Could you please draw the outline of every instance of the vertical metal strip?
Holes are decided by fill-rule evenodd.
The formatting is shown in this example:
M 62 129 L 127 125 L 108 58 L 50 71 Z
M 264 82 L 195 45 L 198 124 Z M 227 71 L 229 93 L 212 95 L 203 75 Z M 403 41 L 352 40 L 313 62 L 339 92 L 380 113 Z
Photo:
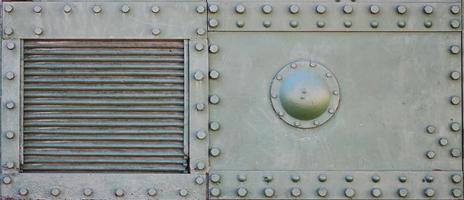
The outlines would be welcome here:
M 184 40 L 184 152 L 188 157 L 189 151 L 189 124 L 188 125 L 189 119 L 189 103 L 188 105 L 189 99 L 189 75 L 188 77 L 189 71 L 188 69 L 189 67 L 188 40 Z

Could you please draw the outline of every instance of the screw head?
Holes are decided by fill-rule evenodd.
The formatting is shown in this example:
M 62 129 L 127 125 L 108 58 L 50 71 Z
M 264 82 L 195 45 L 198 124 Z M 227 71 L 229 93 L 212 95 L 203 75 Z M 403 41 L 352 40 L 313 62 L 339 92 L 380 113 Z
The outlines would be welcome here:
M 202 28 L 198 28 L 196 31 L 197 34 L 200 35 L 205 35 L 206 34 L 206 30 Z
M 83 194 L 86 196 L 91 196 L 93 194 L 93 190 L 90 188 L 86 188 L 83 190 Z
M 427 151 L 426 153 L 426 157 L 429 159 L 431 159 L 435 158 L 436 154 L 434 151 Z
M 318 178 L 319 182 L 323 182 L 327 181 L 327 175 L 323 174 L 319 175 Z
M 454 71 L 450 73 L 450 78 L 453 80 L 459 80 L 461 75 L 461 73 L 457 71 Z
M 156 196 L 157 192 L 158 191 L 154 188 L 151 188 L 147 190 L 147 195 L 152 196 Z
M 241 4 L 239 4 L 235 6 L 235 12 L 239 14 L 243 14 L 246 10 L 245 6 Z
M 299 182 L 301 178 L 301 177 L 297 175 L 293 175 L 289 178 L 293 181 L 291 182 Z
M 218 5 L 212 4 L 211 3 L 208 7 L 208 11 L 211 13 L 216 13 L 220 10 L 219 9 Z
M 11 102 L 7 102 L 6 104 L 6 108 L 11 109 L 13 109 L 15 107 L 15 103 L 10 101 Z
M 206 168 L 206 164 L 205 163 L 200 161 L 201 162 L 197 162 L 196 165 L 196 169 L 199 170 L 204 170 Z
M 380 23 L 376 21 L 372 21 L 371 23 L 370 21 L 370 26 L 373 28 L 378 28 L 379 24 Z
M 290 13 L 293 14 L 297 14 L 298 13 L 300 9 L 299 6 L 295 5 L 290 5 L 289 8 L 288 7 Z
M 325 22 L 321 21 L 317 21 L 316 24 L 318 28 L 323 28 L 325 26 Z
M 8 139 L 13 139 L 15 137 L 15 133 L 11 131 L 9 131 L 5 133 L 5 137 Z
M 459 20 L 454 19 L 450 21 L 450 27 L 454 29 L 456 29 L 460 27 L 461 23 Z
M 350 28 L 352 26 L 352 22 L 349 20 L 345 21 L 344 20 L 344 25 L 346 28 Z
M 456 5 L 454 5 L 450 7 L 450 13 L 454 14 L 455 15 L 460 13 L 460 7 Z
M 5 27 L 4 32 L 6 35 L 12 35 L 14 32 L 14 30 L 10 27 Z
M 319 14 L 324 14 L 327 10 L 327 8 L 325 6 L 321 5 L 317 5 L 316 8 L 316 12 Z
M 428 20 L 424 22 L 424 26 L 427 28 L 433 27 L 431 26 L 433 25 L 432 21 Z
M 37 35 L 42 35 L 43 33 L 43 29 L 39 27 L 36 27 L 34 30 L 34 34 Z
M 183 197 L 184 197 L 188 196 L 188 192 L 189 193 L 187 189 L 180 189 L 178 192 L 179 195 Z
M 426 14 L 432 14 L 433 12 L 433 7 L 429 5 L 427 5 L 423 7 L 423 12 Z
M 218 104 L 220 101 L 220 97 L 216 95 L 211 95 L 209 98 L 209 102 L 212 104 Z
M 194 179 L 196 180 L 194 180 L 197 185 L 202 185 L 205 181 L 205 179 L 203 177 L 199 176 Z
M 454 105 L 459 105 L 461 100 L 462 99 L 458 96 L 452 96 L 450 99 L 450 103 Z
M 118 197 L 121 197 L 125 195 L 125 191 L 124 190 L 119 188 L 120 189 L 116 189 L 115 191 L 115 195 Z
M 240 182 L 245 182 L 247 180 L 247 176 L 242 174 L 238 175 L 237 176 L 237 180 Z
M 456 158 L 461 156 L 461 150 L 457 148 L 453 148 L 450 150 L 450 154 L 451 156 Z
M 241 197 L 245 197 L 248 193 L 247 189 L 242 187 L 241 187 L 239 188 L 238 188 L 236 192 L 237 196 Z
M 355 196 L 356 194 L 355 190 L 351 188 L 346 188 L 344 191 L 344 195 L 349 198 L 351 198 Z
M 462 196 L 462 190 L 455 188 L 451 190 L 451 193 L 453 197 L 457 198 Z
M 11 72 L 7 72 L 6 74 L 5 72 L 5 77 L 9 80 L 13 80 L 15 77 L 15 73 Z
M 219 123 L 214 121 L 215 122 L 210 122 L 209 127 L 211 130 L 216 131 L 220 129 L 220 124 Z
M 2 180 L 4 184 L 9 184 L 13 181 L 12 180 L 10 177 L 6 176 L 5 177 L 4 176 Z
M 196 134 L 196 138 L 200 140 L 202 140 L 206 138 L 207 137 L 207 133 L 204 131 L 197 131 Z
M 406 22 L 402 20 L 400 21 L 398 21 L 397 25 L 399 28 L 403 28 L 406 27 Z
M 457 132 L 461 130 L 461 124 L 457 122 L 453 122 L 450 124 L 450 128 L 453 132 Z
M 218 174 L 211 174 L 210 177 L 211 182 L 215 183 L 219 183 L 221 179 L 221 176 Z
M 220 196 L 221 192 L 222 191 L 218 188 L 214 187 L 210 189 L 210 193 L 213 197 L 217 197 Z
M 11 50 L 15 49 L 15 43 L 11 42 L 8 42 L 6 45 L 7 49 Z
M 201 103 L 197 103 L 199 104 L 196 104 L 196 110 L 199 111 L 203 111 L 205 108 L 205 104 Z
M 378 14 L 380 11 L 380 7 L 379 7 L 376 5 L 371 5 L 369 8 L 370 13 L 373 14 Z
M 345 5 L 343 8 L 343 12 L 346 14 L 351 14 L 353 11 L 353 7 L 350 5 Z
M 102 8 L 99 6 L 94 6 L 92 9 L 93 12 L 96 13 L 101 13 L 102 12 Z
M 152 13 L 156 14 L 160 12 L 160 7 L 158 6 L 152 6 L 151 10 L 152 12 Z
M 316 191 L 318 196 L 321 197 L 326 197 L 328 194 L 328 190 L 326 188 L 322 187 L 321 187 L 316 190 L 318 191 Z
M 292 188 L 290 192 L 291 196 L 296 197 L 297 197 L 301 196 L 302 192 L 300 188 Z
M 159 28 L 153 28 L 152 30 L 152 34 L 156 36 L 160 35 L 161 31 Z
M 205 11 L 206 10 L 204 6 L 197 6 L 196 8 L 196 12 L 200 14 L 204 13 Z
M 63 7 L 63 11 L 66 13 L 70 13 L 72 11 L 72 7 L 68 5 L 66 5 Z
M 34 6 L 33 8 L 33 12 L 37 13 L 41 13 L 42 9 L 42 7 L 40 6 Z
M 398 196 L 403 197 L 407 197 L 408 195 L 408 190 L 405 188 L 399 188 L 397 191 Z
M 264 20 L 266 21 L 263 21 L 263 25 L 266 29 L 267 28 L 271 27 L 272 23 L 272 22 L 268 20 Z
M 209 27 L 214 28 L 218 27 L 219 23 L 220 22 L 216 19 L 213 18 L 209 20 L 208 23 Z
M 273 9 L 274 8 L 270 5 L 265 5 L 263 6 L 262 7 L 262 12 L 266 14 L 268 14 L 272 13 Z
M 270 188 L 265 188 L 263 191 L 264 196 L 267 197 L 273 197 L 275 193 L 274 189 Z
M 405 176 L 399 176 L 398 179 L 401 183 L 405 183 L 407 181 L 407 177 Z
M 407 11 L 407 7 L 402 5 L 398 5 L 400 6 L 397 6 L 396 10 L 398 14 L 405 14 Z
M 11 5 L 9 4 L 5 4 L 7 5 L 4 5 L 4 11 L 8 13 L 11 13 L 14 9 L 15 8 Z
M 14 162 L 9 161 L 5 163 L 5 167 L 9 169 L 13 169 L 15 165 Z
M 220 75 L 220 73 L 219 72 L 215 70 L 211 70 L 209 73 L 209 77 L 212 79 L 218 79 Z
M 450 178 L 453 183 L 457 184 L 461 182 L 462 180 L 462 176 L 458 174 L 452 174 Z
M 218 157 L 221 153 L 221 150 L 219 148 L 213 147 L 210 149 L 210 155 L 214 157 Z
M 21 196 L 25 196 L 28 195 L 29 192 L 28 189 L 24 188 L 20 188 L 18 191 L 18 192 Z
M 372 181 L 376 183 L 380 181 L 381 179 L 381 177 L 377 175 L 373 175 L 371 178 Z
M 213 44 L 209 46 L 209 52 L 213 53 L 217 53 L 219 51 L 219 47 L 216 45 Z
M 54 189 L 51 189 L 50 193 L 52 196 L 56 196 L 55 197 L 60 195 L 61 191 L 61 190 L 57 188 L 52 188 Z
M 444 138 L 440 138 L 438 142 L 440 146 L 447 146 L 448 144 L 448 139 Z
M 436 127 L 432 125 L 428 125 L 426 128 L 426 132 L 430 134 L 432 134 L 436 132 Z
M 428 188 L 424 189 L 424 195 L 427 197 L 433 197 L 435 195 L 435 191 L 431 188 Z
M 348 182 L 353 182 L 354 181 L 354 177 L 350 175 L 346 175 L 348 176 L 345 176 L 345 181 Z
M 290 20 L 289 25 L 293 28 L 299 27 L 297 26 L 299 25 L 298 21 L 294 20 Z
M 121 12 L 126 13 L 128 13 L 130 11 L 130 7 L 127 5 L 123 5 L 121 8 Z
M 371 191 L 371 194 L 372 196 L 377 198 L 382 196 L 382 192 L 381 189 L 377 188 L 373 188 Z
M 460 47 L 456 45 L 452 45 L 450 48 L 450 52 L 453 54 L 459 54 L 461 49 Z

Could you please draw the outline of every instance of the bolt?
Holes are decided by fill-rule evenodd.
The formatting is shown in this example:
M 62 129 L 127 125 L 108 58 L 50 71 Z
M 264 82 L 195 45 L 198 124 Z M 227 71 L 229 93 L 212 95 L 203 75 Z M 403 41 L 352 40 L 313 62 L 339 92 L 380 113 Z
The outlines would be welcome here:
M 42 9 L 42 7 L 40 6 L 34 6 L 33 9 L 34 12 L 37 13 L 41 13 Z
M 91 196 L 93 194 L 93 190 L 89 188 L 85 188 L 83 191 L 83 194 L 86 196 Z
M 404 28 L 406 26 L 406 22 L 401 20 L 401 21 L 398 22 L 397 25 L 399 28 Z
M 204 45 L 200 43 L 198 43 L 195 45 L 195 49 L 198 51 L 202 51 L 204 49 Z
M 206 168 L 206 164 L 205 163 L 200 161 L 201 162 L 197 162 L 196 167 L 197 170 L 202 170 Z
M 18 192 L 21 196 L 25 196 L 28 195 L 29 192 L 28 189 L 24 188 L 20 188 Z
M 461 23 L 459 20 L 454 19 L 450 21 L 450 27 L 454 29 L 456 29 L 460 27 Z
M 265 175 L 263 178 L 264 181 L 267 182 L 271 182 L 273 180 L 273 176 L 269 175 Z
M 66 13 L 70 13 L 72 11 L 72 7 L 68 5 L 66 5 L 63 7 L 63 11 Z
M 425 190 L 424 188 L 424 195 L 427 197 L 433 197 L 435 195 L 435 191 L 434 190 L 430 188 L 426 188 Z
M 369 8 L 371 14 L 378 14 L 380 12 L 380 8 L 376 5 L 371 5 Z
M 5 27 L 4 32 L 6 35 L 12 35 L 14 32 L 14 30 L 10 27 Z
M 301 196 L 302 191 L 300 190 L 302 189 L 296 188 L 292 188 L 290 192 L 291 194 L 291 196 L 296 197 L 297 197 Z
M 426 128 L 426 132 L 430 134 L 432 134 L 436 132 L 436 127 L 432 125 L 428 125 Z
M 454 5 L 450 7 L 450 13 L 454 14 L 455 15 L 460 13 L 460 7 L 456 5 Z
M 15 73 L 11 72 L 7 72 L 6 74 L 5 72 L 5 77 L 9 80 L 13 80 L 15 77 Z
M 347 28 L 350 28 L 352 26 L 352 22 L 349 20 L 348 20 L 344 22 L 344 26 Z
M 451 50 L 449 51 L 453 54 L 459 54 L 461 49 L 460 47 L 456 45 L 452 45 L 449 50 Z
M 403 6 L 404 5 L 400 5 L 398 6 L 397 6 L 396 10 L 398 14 L 405 14 L 407 11 L 407 7 Z
M 212 104 L 218 104 L 220 101 L 220 97 L 216 95 L 211 95 L 209 98 L 209 102 Z
M 397 191 L 398 196 L 403 197 L 407 197 L 408 195 L 408 190 L 405 188 L 399 188 Z
M 272 13 L 273 8 L 272 7 L 271 5 L 265 5 L 263 6 L 262 7 L 262 12 L 266 14 L 268 14 Z
M 11 13 L 14 9 L 14 7 L 12 5 L 8 4 L 4 6 L 4 11 L 8 13 Z
M 461 124 L 457 122 L 453 122 L 450 124 L 450 128 L 453 132 L 457 132 L 461 130 Z
M 450 99 L 451 104 L 455 105 L 459 105 L 461 100 L 462 99 L 458 96 L 452 96 Z
M 381 177 L 377 175 L 373 175 L 371 178 L 372 181 L 376 183 L 380 181 L 381 179 Z
M 426 157 L 429 159 L 433 159 L 436 155 L 437 154 L 433 151 L 427 151 L 426 153 Z
M 195 183 L 199 185 L 202 185 L 204 182 L 205 181 L 203 177 L 199 176 L 195 178 Z
M 246 10 L 245 6 L 241 5 L 243 4 L 239 4 L 235 6 L 235 12 L 239 14 L 243 14 Z
M 5 177 L 4 176 L 2 180 L 4 184 L 9 184 L 13 181 L 12 180 L 10 177 L 6 176 Z
M 216 45 L 213 44 L 209 46 L 209 52 L 213 53 L 217 53 L 219 51 L 219 47 Z
M 220 75 L 220 73 L 219 72 L 215 70 L 211 70 L 209 73 L 209 77 L 212 79 L 218 79 Z
M 355 196 L 356 194 L 355 190 L 351 188 L 346 188 L 344 192 L 344 195 L 349 198 L 351 198 Z
M 241 187 L 237 189 L 236 192 L 237 196 L 241 197 L 245 197 L 246 196 L 248 192 L 246 188 Z
M 319 14 L 324 14 L 327 10 L 325 6 L 321 5 L 317 5 L 316 8 L 316 12 Z
M 61 191 L 61 190 L 57 188 L 53 188 L 53 190 L 52 188 L 50 192 L 51 194 L 51 195 L 56 197 L 60 195 Z
M 217 157 L 221 154 L 221 150 L 218 148 L 214 147 L 212 148 L 211 148 L 209 152 L 211 156 L 216 157 Z
M 203 6 L 197 6 L 196 8 L 196 12 L 200 14 L 204 13 L 205 11 L 205 7 Z
M 446 146 L 448 143 L 448 139 L 444 138 L 440 138 L 438 142 L 440 146 Z
M 263 21 L 263 26 L 267 28 L 271 27 L 272 23 L 272 22 L 268 20 L 264 20 L 266 21 Z
M 211 13 L 216 13 L 220 10 L 219 9 L 218 5 L 212 4 L 211 3 L 208 7 L 208 11 Z
M 214 187 L 210 189 L 210 194 L 214 197 L 216 197 L 220 196 L 221 192 L 219 188 L 216 188 Z
M 130 7 L 128 5 L 124 5 L 121 7 L 121 11 L 124 13 L 128 13 L 130 11 Z
M 209 27 L 214 28 L 215 28 L 219 25 L 219 21 L 216 19 L 213 18 L 209 20 L 208 23 Z
M 152 30 L 152 34 L 156 36 L 160 35 L 161 31 L 159 28 L 153 28 Z
M 461 182 L 462 180 L 462 176 L 458 174 L 452 174 L 450 178 L 453 183 L 457 184 Z
M 207 137 L 207 133 L 204 131 L 197 131 L 196 134 L 196 138 L 200 140 L 202 140 L 206 138 Z
M 295 5 L 290 5 L 289 8 L 288 7 L 290 13 L 293 14 L 297 14 L 298 13 L 300 9 L 299 6 Z
M 345 181 L 348 182 L 353 182 L 354 181 L 354 177 L 350 175 L 346 175 L 348 176 L 345 176 Z
M 401 183 L 405 183 L 407 181 L 407 177 L 405 176 L 399 176 L 398 179 Z
M 6 138 L 9 139 L 13 139 L 15 137 L 15 133 L 11 131 L 9 131 L 5 133 Z
M 429 5 L 425 5 L 427 6 L 424 6 L 423 11 L 425 14 L 432 14 L 433 12 L 433 7 Z
M 461 73 L 457 71 L 454 71 L 450 73 L 450 78 L 453 80 L 459 80 L 461 75 Z
M 301 176 L 296 175 L 292 175 L 290 179 L 294 182 L 299 182 L 301 178 L 299 177 Z
M 429 183 L 433 182 L 434 181 L 434 177 L 430 175 L 426 175 L 424 178 L 425 181 Z
M 245 175 L 239 174 L 241 175 L 237 175 L 237 180 L 240 182 L 245 182 L 247 180 L 247 176 Z
M 210 122 L 209 127 L 211 130 L 216 131 L 220 129 L 220 124 L 218 122 L 214 121 L 212 122 Z
M 461 150 L 456 148 L 452 148 L 450 151 L 450 154 L 451 156 L 457 158 L 455 157 L 460 157 L 461 155 Z
M 350 5 L 345 5 L 343 8 L 343 12 L 346 14 L 351 14 L 353 11 L 353 7 Z
M 325 26 L 325 22 L 321 21 L 317 21 L 317 23 L 316 24 L 318 28 L 323 28 Z
M 13 109 L 15 107 L 15 103 L 14 103 L 10 101 L 11 102 L 7 102 L 6 104 L 6 108 L 11 109 Z
M 155 196 L 157 194 L 157 190 L 153 188 L 151 188 L 147 190 L 147 195 L 151 196 Z
M 120 189 L 116 189 L 115 191 L 115 195 L 118 197 L 121 197 L 125 195 L 125 191 L 124 190 L 119 188 Z
M 328 190 L 326 188 L 322 187 L 321 187 L 316 190 L 318 191 L 316 191 L 318 196 L 321 197 L 326 197 L 328 194 Z
M 264 196 L 267 197 L 273 197 L 275 192 L 272 188 L 265 188 L 263 191 Z
M 215 183 L 219 183 L 221 180 L 221 176 L 218 174 L 211 174 L 210 177 L 211 182 Z
M 205 35 L 206 31 L 206 30 L 202 28 L 198 28 L 196 31 L 197 34 L 200 35 Z
M 378 198 L 378 197 L 382 196 L 382 192 L 381 189 L 377 188 L 373 188 L 371 191 L 371 195 L 374 197 Z
M 236 22 L 236 26 L 239 28 L 241 28 L 245 26 L 245 22 L 241 20 L 237 20 Z
M 297 26 L 299 25 L 298 21 L 294 20 L 290 20 L 289 25 L 293 28 L 299 27 Z
M 199 111 L 203 111 L 205 108 L 205 104 L 201 103 L 197 103 L 199 104 L 196 104 L 196 110 Z
M 380 23 L 376 21 L 372 21 L 371 23 L 370 21 L 370 26 L 373 28 L 378 28 L 379 24 Z
M 160 12 L 160 7 L 158 6 L 153 6 L 151 9 L 152 13 L 155 13 L 156 14 Z M 198 7 L 197 8 L 198 10 Z
M 457 198 L 462 196 L 462 190 L 455 188 L 451 190 L 451 193 L 453 197 Z
M 36 27 L 34 30 L 34 34 L 37 35 L 42 35 L 43 31 L 43 29 L 39 27 Z
M 7 49 L 11 50 L 15 49 L 15 43 L 11 42 L 8 42 L 6 46 L 7 48 Z
M 327 181 L 327 176 L 323 174 L 319 175 L 318 178 L 319 182 L 323 182 Z
M 14 162 L 9 161 L 5 163 L 5 167 L 9 169 L 13 169 L 15 165 Z
M 101 13 L 102 9 L 100 6 L 94 6 L 92 9 L 94 13 Z
M 335 113 L 335 110 L 333 108 L 329 108 L 328 111 L 328 113 L 333 114 Z
M 431 26 L 433 25 L 432 21 L 428 20 L 424 22 L 424 26 L 427 28 L 433 27 Z
M 188 194 L 189 193 L 187 189 L 180 189 L 178 192 L 179 195 L 183 197 L 186 197 Z

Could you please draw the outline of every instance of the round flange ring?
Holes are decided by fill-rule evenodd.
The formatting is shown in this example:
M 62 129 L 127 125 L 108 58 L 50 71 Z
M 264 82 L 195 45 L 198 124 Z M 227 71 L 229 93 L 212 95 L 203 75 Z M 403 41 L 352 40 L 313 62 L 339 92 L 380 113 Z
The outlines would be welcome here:
M 291 126 L 304 129 L 317 127 L 328 121 L 337 111 L 340 99 L 340 93 L 338 81 L 333 73 L 321 64 L 311 61 L 302 60 L 289 63 L 282 68 L 274 77 L 271 82 L 270 95 L 271 102 L 274 110 L 279 117 Z

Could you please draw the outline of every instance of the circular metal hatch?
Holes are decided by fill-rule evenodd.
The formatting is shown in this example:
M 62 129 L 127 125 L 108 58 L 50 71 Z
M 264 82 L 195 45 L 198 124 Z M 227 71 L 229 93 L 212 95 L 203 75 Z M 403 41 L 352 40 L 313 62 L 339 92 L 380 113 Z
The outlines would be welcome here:
M 332 72 L 322 65 L 314 62 L 306 61 L 296 61 L 286 65 L 276 74 L 271 83 L 270 93 L 271 101 L 274 110 L 281 119 L 290 125 L 299 128 L 313 128 L 321 125 L 330 119 L 336 112 L 339 104 L 340 96 L 338 81 Z

